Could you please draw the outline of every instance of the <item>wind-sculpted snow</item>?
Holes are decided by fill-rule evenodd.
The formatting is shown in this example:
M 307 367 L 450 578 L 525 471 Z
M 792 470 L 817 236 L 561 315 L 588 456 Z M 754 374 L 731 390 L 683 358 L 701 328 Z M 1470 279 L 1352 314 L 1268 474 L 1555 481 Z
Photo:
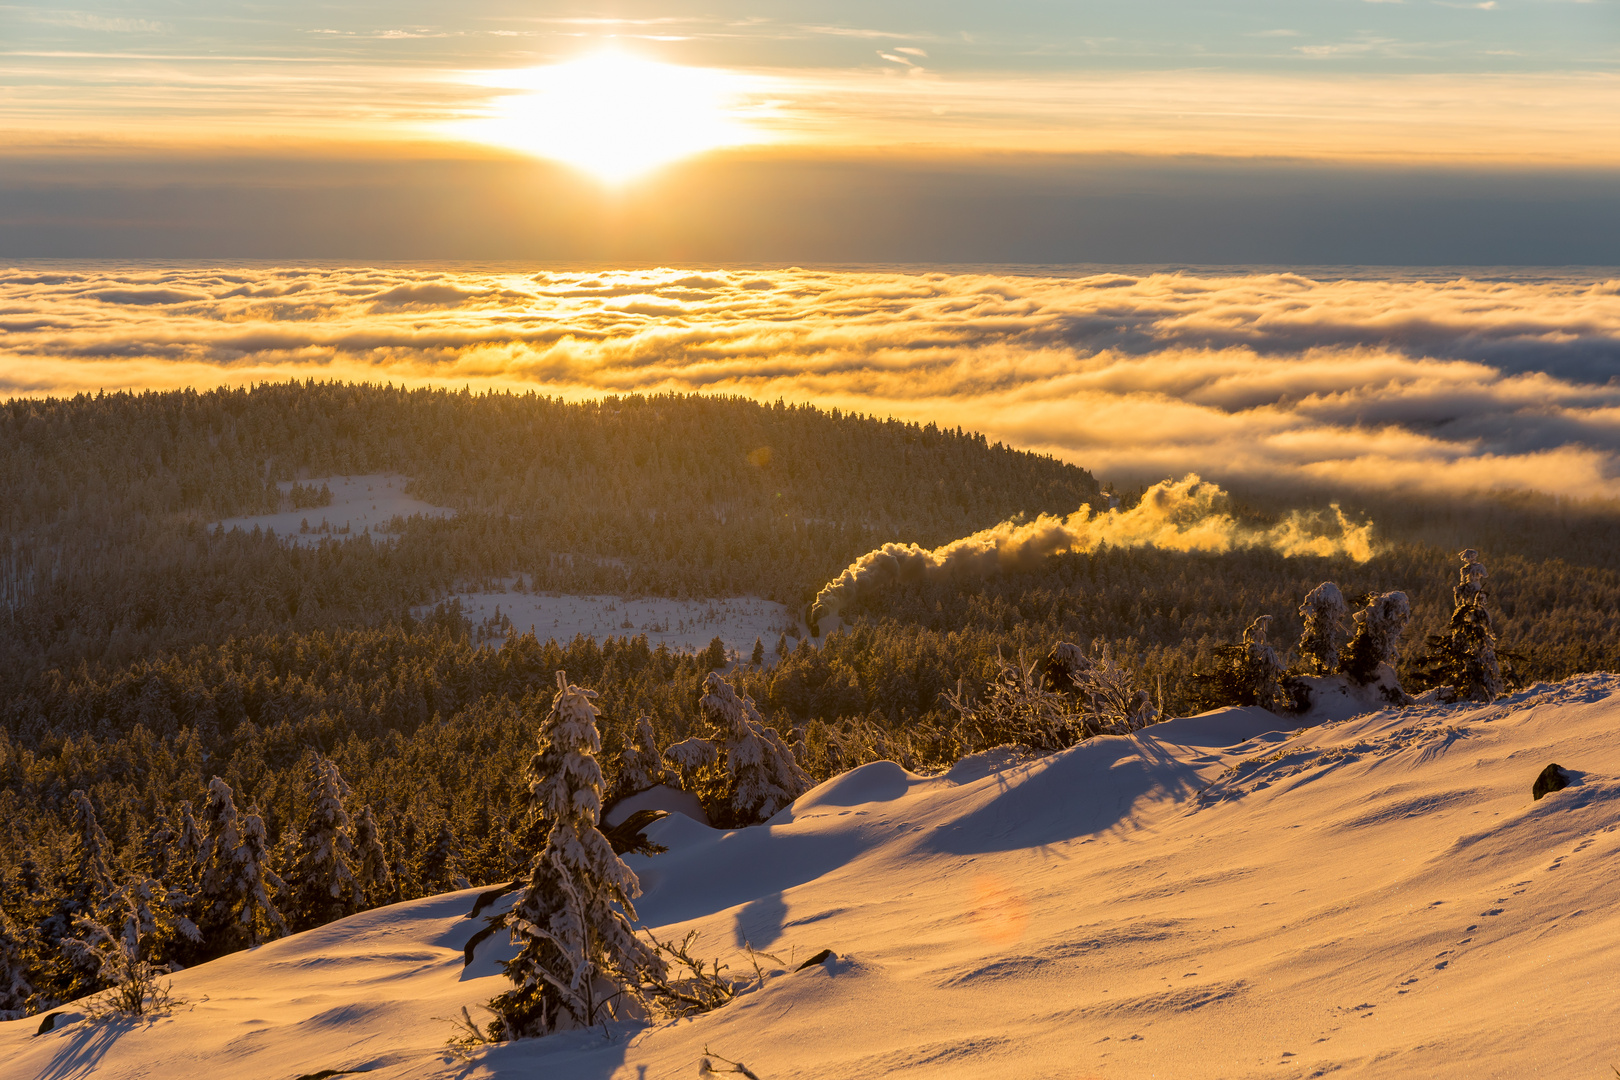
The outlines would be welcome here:
M 0 271 L 0 393 L 38 394 L 317 377 L 529 389 L 569 396 L 656 391 L 710 391 L 795 400 L 970 428 L 1019 446 L 1055 452 L 1106 475 L 1154 480 L 1195 470 L 1207 476 L 1438 490 L 1497 487 L 1620 497 L 1620 387 L 1607 381 L 1620 355 L 1620 280 L 1576 272 L 1478 280 L 1452 272 L 1390 277 L 1199 271 L 1083 274 L 635 270 L 591 272 L 399 268 L 171 268 L 100 264 Z
M 896 581 L 983 577 L 1000 571 L 1027 568 L 1054 554 L 1095 551 L 1098 547 L 1148 547 L 1179 551 L 1223 552 L 1238 548 L 1267 547 L 1283 555 L 1347 556 L 1361 563 L 1373 555 L 1372 523 L 1354 524 L 1335 506 L 1331 515 L 1293 512 L 1271 528 L 1245 526 L 1220 507 L 1225 492 L 1192 474 L 1179 481 L 1165 481 L 1150 487 L 1135 507 L 1096 514 L 1086 505 L 1064 518 L 1043 514 L 1030 521 L 1007 521 L 929 551 L 913 543 L 887 543 L 859 558 L 819 591 L 811 616 L 817 620 L 836 615 L 862 591 Z
M 874 762 L 814 788 L 762 826 L 722 832 L 677 813 L 647 828 L 666 852 L 626 857 L 646 891 L 636 908 L 662 940 L 696 933 L 694 954 L 717 959 L 747 983 L 730 1005 L 689 1019 L 644 1024 L 633 1019 L 456 1054 L 446 1047 L 453 1018 L 509 985 L 497 966 L 513 949 L 495 938 L 463 968 L 473 891 L 375 909 L 174 974 L 175 1013 L 137 1020 L 97 1020 L 70 1006 L 55 1030 L 39 1036 L 37 1017 L 0 1024 L 4 1077 L 284 1077 L 354 1071 L 385 1080 L 471 1077 L 630 1080 L 694 1076 L 705 1052 L 743 1061 L 764 1080 L 851 1080 L 902 1075 L 952 1080 L 1004 1077 L 1434 1078 L 1539 1075 L 1551 1059 L 1573 1075 L 1595 1074 L 1620 1059 L 1612 1018 L 1620 1001 L 1613 974 L 1620 924 L 1614 868 L 1620 855 L 1620 676 L 1597 674 L 1530 688 L 1488 706 L 1439 704 L 1283 719 L 1256 708 L 1225 709 L 1088 741 L 1046 757 L 992 751 L 933 777 Z M 1549 760 L 1563 765 L 1572 783 L 1536 802 L 1530 784 Z

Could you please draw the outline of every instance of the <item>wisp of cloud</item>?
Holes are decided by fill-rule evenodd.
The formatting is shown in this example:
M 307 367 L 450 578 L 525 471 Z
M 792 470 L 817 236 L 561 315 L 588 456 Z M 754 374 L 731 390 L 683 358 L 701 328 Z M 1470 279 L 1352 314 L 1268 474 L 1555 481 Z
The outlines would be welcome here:
M 1099 514 L 1086 504 L 1065 518 L 1043 514 L 1029 521 L 1007 521 L 931 550 L 909 543 L 887 543 L 863 555 L 819 591 L 810 613 L 813 624 L 839 615 L 843 607 L 863 592 L 894 582 L 980 578 L 1006 570 L 1027 569 L 1051 555 L 1094 551 L 1103 546 L 1219 553 L 1241 548 L 1269 548 L 1283 555 L 1345 556 L 1362 563 L 1374 554 L 1373 523 L 1353 524 L 1336 505 L 1331 515 L 1294 511 L 1267 529 L 1244 525 L 1221 507 L 1227 493 L 1192 473 L 1179 481 L 1164 481 L 1149 487 L 1138 504 L 1127 509 L 1112 508 Z

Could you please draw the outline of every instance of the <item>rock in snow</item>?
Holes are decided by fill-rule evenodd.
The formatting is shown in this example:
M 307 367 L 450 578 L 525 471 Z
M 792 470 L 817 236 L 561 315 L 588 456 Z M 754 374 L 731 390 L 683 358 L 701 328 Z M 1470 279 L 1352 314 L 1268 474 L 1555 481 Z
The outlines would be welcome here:
M 647 829 L 667 853 L 629 858 L 645 889 L 639 913 L 665 939 L 699 931 L 698 951 L 753 975 L 743 944 L 769 953 L 764 981 L 721 1010 L 690 1020 L 645 1026 L 629 1021 L 476 1051 L 467 1061 L 446 1050 L 451 1018 L 500 992 L 503 943 L 491 940 L 463 970 L 474 890 L 374 910 L 176 974 L 172 991 L 188 1003 L 160 1019 L 111 1022 L 89 1018 L 37 1036 L 38 1017 L 0 1024 L 0 1077 L 291 1078 L 324 1070 L 367 1071 L 368 1080 L 448 1077 L 648 1080 L 695 1075 L 704 1052 L 746 1062 L 764 1080 L 905 1077 L 1484 1077 L 1539 1074 L 1551 1058 L 1594 1074 L 1620 1060 L 1620 1005 L 1620 695 L 1620 677 L 1591 674 L 1482 705 L 1427 703 L 1333 719 L 1294 732 L 1260 709 L 1229 709 L 1094 740 L 1044 759 L 991 754 L 937 778 L 912 775 L 887 762 L 868 765 L 811 790 L 762 826 L 723 833 L 677 813 Z M 1581 761 L 1577 782 L 1536 802 L 1522 785 L 1526 757 Z M 787 974 L 825 948 L 838 959 Z

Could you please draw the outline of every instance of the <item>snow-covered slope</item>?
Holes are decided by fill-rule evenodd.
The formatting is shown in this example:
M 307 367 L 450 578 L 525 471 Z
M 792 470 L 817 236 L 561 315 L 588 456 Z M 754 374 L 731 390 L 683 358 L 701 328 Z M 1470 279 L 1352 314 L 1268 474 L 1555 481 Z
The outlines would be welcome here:
M 874 763 L 816 788 L 766 826 L 724 834 L 675 816 L 650 830 L 670 851 L 631 861 L 647 888 L 640 912 L 665 937 L 699 929 L 704 950 L 744 970 L 743 941 L 796 962 L 829 947 L 838 959 L 800 972 L 781 971 L 728 1007 L 692 1021 L 571 1033 L 489 1049 L 464 1060 L 444 1052 L 450 1017 L 499 990 L 494 946 L 462 971 L 470 891 L 372 912 L 179 974 L 173 988 L 192 1004 L 155 1022 L 79 1023 L 36 1037 L 37 1019 L 0 1025 L 0 1074 L 9 1077 L 293 1077 L 334 1068 L 385 1077 L 691 1078 L 704 1048 L 747 1063 L 761 1078 L 1012 1077 L 1610 1076 L 1620 1043 L 1620 677 L 1594 674 L 1483 706 L 1416 705 L 1283 732 L 1272 715 L 1238 708 L 1170 722 L 1031 762 L 982 755 L 935 779 Z M 1554 760 L 1573 776 L 1572 786 L 1533 803 L 1531 783 Z

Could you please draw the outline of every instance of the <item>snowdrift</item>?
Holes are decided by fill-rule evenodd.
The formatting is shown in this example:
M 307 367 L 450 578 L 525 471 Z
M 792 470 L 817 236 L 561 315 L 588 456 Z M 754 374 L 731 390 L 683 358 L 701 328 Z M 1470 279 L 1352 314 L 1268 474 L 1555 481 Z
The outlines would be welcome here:
M 1225 709 L 1036 759 L 980 754 L 939 777 L 917 777 L 888 762 L 869 765 L 815 788 L 763 827 L 723 833 L 676 814 L 649 831 L 669 852 L 631 860 L 646 889 L 640 913 L 665 938 L 699 930 L 702 951 L 751 974 L 743 943 L 778 956 L 761 984 L 724 1009 L 693 1020 L 649 1026 L 624 1023 L 493 1048 L 462 1059 L 445 1050 L 452 1016 L 501 990 L 498 942 L 462 970 L 473 891 L 384 908 L 177 974 L 172 989 L 189 1003 L 157 1020 L 77 1021 L 37 1036 L 38 1018 L 0 1024 L 0 1076 L 289 1079 L 333 1069 L 383 1077 L 665 1078 L 694 1076 L 704 1048 L 745 1063 L 764 1080 L 905 1077 L 1380 1077 L 1607 1076 L 1620 1059 L 1620 711 L 1620 677 L 1592 674 L 1481 706 L 1426 705 L 1358 714 L 1290 732 L 1261 710 Z M 1553 760 L 1570 773 L 1571 786 L 1533 802 L 1531 782 Z M 837 957 L 799 972 L 792 969 L 823 948 Z

